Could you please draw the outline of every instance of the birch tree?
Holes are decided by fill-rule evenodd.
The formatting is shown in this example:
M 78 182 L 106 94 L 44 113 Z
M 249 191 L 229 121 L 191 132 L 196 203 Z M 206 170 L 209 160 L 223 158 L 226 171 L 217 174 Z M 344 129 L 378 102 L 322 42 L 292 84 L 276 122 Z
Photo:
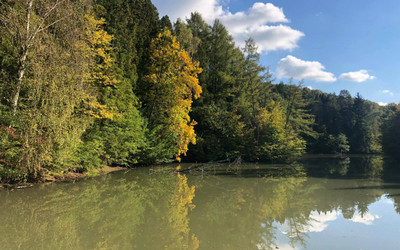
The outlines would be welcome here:
M 0 29 L 15 51 L 13 60 L 18 66 L 8 73 L 9 78 L 5 81 L 1 78 L 1 86 L 10 85 L 7 92 L 1 91 L 2 100 L 9 108 L 12 118 L 10 124 L 9 131 L 4 131 L 4 137 L 17 142 L 10 152 L 4 144 L 0 143 L 0 159 L 8 169 L 17 169 L 28 174 L 29 178 L 37 178 L 53 171 L 66 171 L 74 165 L 76 148 L 82 143 L 81 138 L 83 133 L 96 117 L 112 116 L 98 100 L 100 84 L 111 85 L 116 82 L 107 75 L 102 75 L 98 69 L 101 62 L 104 68 L 104 60 L 97 61 L 99 51 L 105 54 L 110 52 L 106 50 L 98 50 L 102 46 L 93 43 L 100 41 L 103 37 L 96 39 L 90 36 L 103 34 L 107 43 L 110 38 L 100 30 L 100 26 L 93 22 L 93 18 L 88 17 L 91 13 L 91 6 L 90 1 L 82 0 L 75 1 L 63 0 L 30 0 L 18 2 L 6 1 L 0 6 L 1 20 L 2 24 Z M 0 47 L 1 64 L 9 50 Z
M 18 70 L 15 76 L 16 83 L 14 89 L 13 97 L 11 101 L 12 111 L 14 115 L 16 114 L 20 98 L 21 88 L 22 88 L 26 73 L 28 61 L 32 56 L 33 48 L 38 45 L 38 41 L 43 33 L 49 32 L 50 29 L 53 29 L 56 24 L 62 22 L 67 22 L 74 15 L 69 11 L 75 7 L 83 7 L 73 3 L 72 1 L 64 0 L 29 0 L 17 2 L 7 0 L 2 2 L 0 19 L 1 23 L 1 33 L 11 35 L 13 41 L 18 51 L 18 56 L 17 60 L 18 66 Z

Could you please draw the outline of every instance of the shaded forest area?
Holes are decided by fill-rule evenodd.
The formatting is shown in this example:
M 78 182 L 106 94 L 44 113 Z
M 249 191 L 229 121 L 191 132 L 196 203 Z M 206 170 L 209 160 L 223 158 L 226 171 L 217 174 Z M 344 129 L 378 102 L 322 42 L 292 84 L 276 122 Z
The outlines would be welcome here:
M 167 15 L 159 19 L 157 10 L 150 0 L 30 0 L 24 1 L 6 0 L 0 3 L 0 182 L 19 182 L 40 180 L 47 176 L 56 176 L 68 172 L 84 172 L 93 173 L 107 165 L 129 166 L 174 161 L 215 161 L 240 157 L 247 161 L 284 161 L 294 159 L 305 153 L 356 153 L 369 154 L 385 152 L 396 157 L 400 147 L 400 107 L 393 104 L 383 107 L 364 99 L 358 93 L 354 98 L 344 89 L 339 95 L 303 88 L 302 82 L 295 84 L 276 83 L 268 69 L 260 64 L 256 43 L 249 37 L 244 48 L 238 48 L 224 26 L 217 20 L 211 25 L 207 24 L 198 13 L 193 13 L 189 19 L 172 24 Z

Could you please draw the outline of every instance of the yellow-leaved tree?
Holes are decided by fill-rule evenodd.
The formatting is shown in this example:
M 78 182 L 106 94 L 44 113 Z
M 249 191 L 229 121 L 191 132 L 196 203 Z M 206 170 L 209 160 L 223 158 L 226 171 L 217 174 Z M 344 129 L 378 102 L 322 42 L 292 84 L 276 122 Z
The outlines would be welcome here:
M 262 160 L 274 160 L 289 159 L 293 157 L 297 157 L 301 155 L 305 149 L 305 141 L 296 134 L 292 127 L 289 126 L 285 128 L 285 115 L 281 104 L 271 101 L 269 107 L 265 108 L 259 108 L 257 117 L 256 117 L 259 129 L 258 145 L 255 151 L 258 158 Z
M 103 26 L 105 22 L 104 18 L 97 19 L 92 15 L 86 15 L 85 17 L 87 21 L 86 34 L 86 42 L 89 46 L 86 45 L 88 48 L 86 56 L 92 59 L 94 63 L 91 68 L 88 78 L 94 87 L 98 89 L 101 94 L 102 89 L 109 87 L 116 88 L 119 82 L 116 78 L 115 68 L 113 67 L 114 59 L 111 55 L 112 48 L 111 43 L 113 36 L 109 34 L 104 30 Z M 96 96 L 92 95 L 88 95 L 83 101 L 86 107 L 85 113 L 86 113 L 95 118 L 102 118 L 113 119 L 116 112 L 114 107 L 109 107 L 104 104 L 104 100 L 102 100 L 101 95 Z
M 166 241 L 166 245 L 173 249 L 178 249 L 186 245 L 186 249 L 199 249 L 199 241 L 197 237 L 191 231 L 189 224 L 189 210 L 195 209 L 196 205 L 192 203 L 195 196 L 195 186 L 188 186 L 187 179 L 186 175 L 182 175 L 179 173 L 177 173 L 177 180 L 176 187 L 174 192 L 174 196 L 172 196 L 169 204 L 168 217 L 168 224 L 169 228 L 172 233 L 167 242 Z
M 174 152 L 176 159 L 180 162 L 180 156 L 186 154 L 190 143 L 196 144 L 196 137 L 194 129 L 196 122 L 190 118 L 189 113 L 190 112 L 193 98 L 199 99 L 202 89 L 199 83 L 198 76 L 202 71 L 198 62 L 194 62 L 185 50 L 181 48 L 176 39 L 168 29 L 159 34 L 157 38 L 153 39 L 150 48 L 150 58 L 151 64 L 149 71 L 144 80 L 147 84 L 148 90 L 145 99 L 145 106 L 150 128 L 157 131 L 154 136 L 160 141 L 167 141 L 166 146 L 170 146 L 168 153 Z

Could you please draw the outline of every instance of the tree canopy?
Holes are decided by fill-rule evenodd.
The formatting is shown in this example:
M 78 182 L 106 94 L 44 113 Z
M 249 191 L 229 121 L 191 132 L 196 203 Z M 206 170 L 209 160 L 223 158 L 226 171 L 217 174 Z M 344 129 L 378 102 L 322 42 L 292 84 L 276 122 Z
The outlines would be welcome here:
M 367 154 L 384 152 L 396 156 L 398 151 L 399 111 L 395 104 L 384 107 L 364 99 L 359 93 L 353 98 L 346 89 L 337 94 L 305 89 L 301 83 L 275 83 L 269 69 L 260 64 L 260 57 L 255 40 L 250 37 L 243 48 L 238 48 L 229 32 L 218 19 L 208 25 L 199 13 L 194 13 L 186 20 L 179 19 L 173 24 L 167 15 L 160 19 L 157 10 L 150 0 L 123 1 L 119 0 L 64 0 L 20 1 L 4 0 L 0 6 L 0 182 L 16 182 L 39 180 L 69 172 L 95 172 L 107 165 L 132 166 L 136 164 L 162 163 L 176 160 L 201 162 L 241 159 L 248 161 L 288 161 L 307 153 L 360 153 Z

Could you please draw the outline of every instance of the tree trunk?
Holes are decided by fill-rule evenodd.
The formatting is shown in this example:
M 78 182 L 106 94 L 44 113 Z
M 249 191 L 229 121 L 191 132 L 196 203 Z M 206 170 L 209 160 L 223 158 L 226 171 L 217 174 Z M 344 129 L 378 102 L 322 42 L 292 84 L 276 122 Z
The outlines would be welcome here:
M 12 105 L 13 111 L 13 115 L 15 115 L 17 111 L 18 103 L 19 98 L 23 79 L 25 74 L 25 70 L 27 55 L 28 50 L 30 42 L 30 25 L 31 13 L 33 2 L 33 0 L 28 0 L 27 3 L 27 9 L 26 22 L 27 20 L 26 29 L 26 38 L 25 43 L 22 50 L 22 54 L 19 62 L 20 64 L 18 72 L 18 76 L 17 83 L 16 92 L 13 99 Z
M 18 73 L 18 78 L 16 90 L 15 96 L 14 96 L 12 104 L 13 106 L 13 115 L 15 115 L 17 111 L 18 102 L 22 84 L 23 79 L 25 72 L 25 64 L 27 55 L 27 51 L 24 51 L 21 59 L 20 60 L 20 67 Z

